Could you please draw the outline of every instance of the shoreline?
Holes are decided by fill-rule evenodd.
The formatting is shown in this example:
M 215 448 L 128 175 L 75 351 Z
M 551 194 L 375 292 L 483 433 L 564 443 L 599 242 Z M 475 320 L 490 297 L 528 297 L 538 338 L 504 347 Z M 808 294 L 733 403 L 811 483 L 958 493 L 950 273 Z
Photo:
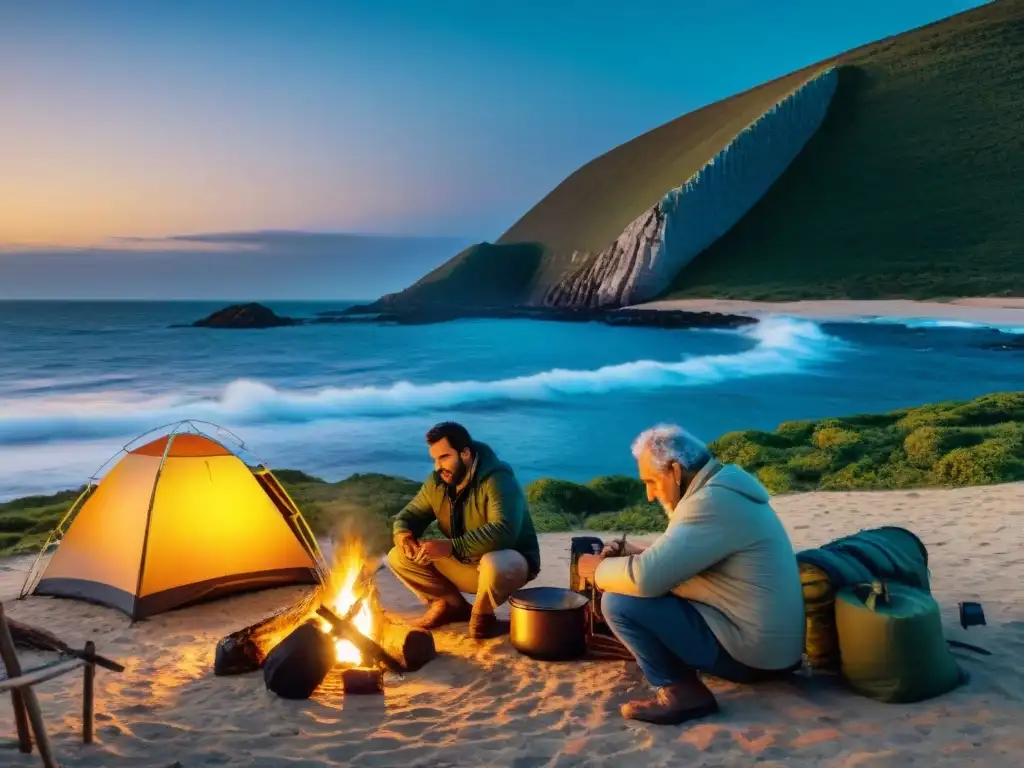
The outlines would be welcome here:
M 723 299 L 671 299 L 646 302 L 625 307 L 632 310 L 707 312 L 739 314 L 754 317 L 785 315 L 826 322 L 861 321 L 870 319 L 955 321 L 983 325 L 999 325 L 1020 326 L 1024 331 L 1024 297 L 964 297 L 945 302 L 898 299 L 878 300 L 807 300 L 776 302 Z

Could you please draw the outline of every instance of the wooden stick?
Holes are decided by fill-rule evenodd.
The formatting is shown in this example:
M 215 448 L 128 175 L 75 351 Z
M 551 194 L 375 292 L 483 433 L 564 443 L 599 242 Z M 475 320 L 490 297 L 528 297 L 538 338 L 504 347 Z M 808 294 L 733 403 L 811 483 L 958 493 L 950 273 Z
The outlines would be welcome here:
M 27 686 L 19 692 L 31 726 L 44 768 L 58 768 L 45 728 L 37 698 L 31 686 Z M 21 669 L 2 604 L 0 602 L 0 654 L 9 673 L 17 676 L 21 676 Z M 19 733 L 19 744 L 22 739 Z
M 12 689 L 11 692 L 13 709 L 14 708 L 19 747 L 19 752 L 26 754 L 31 754 L 33 746 L 28 724 L 27 713 L 21 691 L 17 689 Z
M 88 662 L 84 668 L 83 691 L 83 742 L 88 744 L 93 742 L 94 712 L 94 689 L 95 665 Z M 95 644 L 91 640 L 86 642 L 84 652 L 86 657 L 95 656 Z
M 10 631 L 7 620 L 3 613 L 2 603 L 0 603 L 0 657 L 4 663 L 5 668 L 9 677 L 16 677 L 21 675 L 21 668 L 13 642 L 13 638 L 9 638 Z M 20 752 L 29 755 L 32 751 L 32 742 L 24 699 L 20 690 L 12 688 L 11 692 Z
M 0 693 L 14 689 L 27 689 L 34 685 L 53 679 L 88 664 L 89 663 L 77 658 L 43 666 L 18 676 L 0 682 Z
M 377 643 L 365 636 L 351 625 L 351 623 L 340 618 L 326 606 L 321 605 L 317 610 L 318 614 L 328 622 L 332 628 L 332 634 L 342 637 L 352 643 L 364 657 L 385 665 L 391 671 L 398 675 L 402 674 L 403 670 L 401 665 L 384 651 Z
M 32 743 L 24 700 L 20 690 L 11 688 L 12 705 L 14 710 L 19 749 L 21 753 L 28 754 L 32 753 Z M 8 677 L 16 677 L 21 674 L 20 663 L 15 653 L 10 653 L 3 637 L 0 637 L 0 652 Z M 2 605 L 0 605 L 0 616 L 2 616 Z M 1 617 L 0 622 L 4 622 Z

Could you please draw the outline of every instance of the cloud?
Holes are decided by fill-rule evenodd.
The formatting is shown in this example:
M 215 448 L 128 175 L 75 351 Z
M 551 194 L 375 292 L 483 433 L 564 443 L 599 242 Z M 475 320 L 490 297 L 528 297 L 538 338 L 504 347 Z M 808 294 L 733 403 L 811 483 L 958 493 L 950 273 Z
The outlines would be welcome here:
M 369 299 L 404 288 L 470 244 L 469 238 L 377 235 L 270 230 L 172 235 L 163 237 L 119 237 L 104 246 L 20 248 L 0 255 L 0 298 L 77 298 L 312 299 Z

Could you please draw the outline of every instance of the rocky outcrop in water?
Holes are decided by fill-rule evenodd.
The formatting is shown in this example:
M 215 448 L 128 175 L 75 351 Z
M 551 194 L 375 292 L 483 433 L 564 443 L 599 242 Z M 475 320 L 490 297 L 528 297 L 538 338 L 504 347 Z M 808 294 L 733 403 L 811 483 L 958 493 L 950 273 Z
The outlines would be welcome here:
M 279 316 L 269 308 L 261 304 L 253 302 L 251 303 L 232 305 L 217 311 L 206 317 L 192 323 L 190 327 L 200 327 L 230 329 L 259 329 L 283 326 L 298 325 L 304 323 L 301 319 Z
M 597 254 L 575 253 L 572 267 L 543 295 L 542 304 L 555 307 L 622 307 L 648 300 L 660 294 L 689 262 L 737 223 L 783 173 L 820 125 L 828 109 L 837 84 L 837 71 L 831 67 L 800 86 L 741 132 L 685 184 L 668 192 L 663 198 L 632 222 L 614 242 Z
M 407 325 L 431 324 L 470 318 L 487 319 L 528 319 L 555 322 L 593 322 L 617 326 L 677 329 L 733 329 L 757 323 L 755 318 L 732 314 L 675 310 L 613 309 L 587 307 L 473 307 L 429 304 L 418 306 L 403 306 L 399 309 L 382 310 L 374 305 L 355 307 L 335 312 L 320 312 L 314 323 L 368 322 Z

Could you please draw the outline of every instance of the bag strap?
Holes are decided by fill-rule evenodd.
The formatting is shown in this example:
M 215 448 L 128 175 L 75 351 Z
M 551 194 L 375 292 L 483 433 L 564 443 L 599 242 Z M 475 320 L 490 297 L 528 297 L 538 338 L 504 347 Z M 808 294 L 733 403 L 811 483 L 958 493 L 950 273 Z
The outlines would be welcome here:
M 880 598 L 883 605 L 887 605 L 891 603 L 891 597 L 886 582 L 882 580 L 876 580 L 870 583 L 865 582 L 854 585 L 853 589 L 858 598 L 862 601 L 867 608 L 873 612 L 876 611 Z

